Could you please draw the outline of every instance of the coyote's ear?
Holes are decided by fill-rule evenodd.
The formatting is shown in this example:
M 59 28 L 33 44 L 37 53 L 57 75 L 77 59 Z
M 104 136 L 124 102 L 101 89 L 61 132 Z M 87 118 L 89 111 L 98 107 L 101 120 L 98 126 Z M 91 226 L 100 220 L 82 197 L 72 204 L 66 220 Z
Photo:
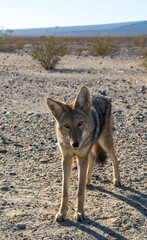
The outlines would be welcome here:
M 64 112 L 67 110 L 66 105 L 63 103 L 59 101 L 55 100 L 51 98 L 47 98 L 46 101 L 47 105 L 50 110 L 52 114 L 55 118 L 57 121 L 58 121 L 63 113 Z
M 80 89 L 80 90 L 74 102 L 74 107 L 75 109 L 79 109 L 83 111 L 87 114 L 90 115 L 91 107 L 92 104 L 91 99 L 90 93 L 88 88 L 84 86 Z

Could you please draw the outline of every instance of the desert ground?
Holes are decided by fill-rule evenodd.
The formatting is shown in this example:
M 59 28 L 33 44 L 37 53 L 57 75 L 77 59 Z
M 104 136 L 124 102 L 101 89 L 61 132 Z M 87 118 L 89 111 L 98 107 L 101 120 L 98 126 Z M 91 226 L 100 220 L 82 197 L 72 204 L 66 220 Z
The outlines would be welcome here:
M 77 239 L 102 239 L 143 240 L 147 238 L 146 217 L 146 189 L 147 185 L 146 170 L 145 136 L 146 86 L 147 75 L 142 65 L 142 60 L 141 56 L 129 51 L 126 47 L 117 54 L 106 56 L 92 56 L 85 54 L 64 56 L 54 70 L 47 71 L 25 51 L 19 51 L 15 53 L 0 53 L 0 239 L 20 240 Z M 121 187 L 114 187 L 112 183 L 112 165 L 109 157 L 104 167 L 95 164 L 92 179 L 92 185 L 86 189 L 85 204 L 85 212 L 87 219 L 82 222 L 75 222 L 74 215 L 76 207 L 77 183 L 77 176 L 78 172 L 75 160 L 74 162 L 70 187 L 70 194 L 68 216 L 65 222 L 57 223 L 54 219 L 60 205 L 62 185 L 62 176 L 61 157 L 54 130 L 54 121 L 46 105 L 45 100 L 48 96 L 71 103 L 82 85 L 89 87 L 92 95 L 99 94 L 112 99 L 112 107 L 114 125 L 113 130 L 114 144 L 120 167 Z

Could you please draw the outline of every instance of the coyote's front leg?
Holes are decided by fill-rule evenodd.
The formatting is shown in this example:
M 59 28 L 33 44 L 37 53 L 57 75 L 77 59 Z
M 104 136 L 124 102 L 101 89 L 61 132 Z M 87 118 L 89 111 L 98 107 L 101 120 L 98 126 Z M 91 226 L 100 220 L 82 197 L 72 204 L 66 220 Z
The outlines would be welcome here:
M 88 156 L 88 163 L 87 176 L 87 185 L 90 185 L 91 184 L 91 180 L 93 169 L 93 160 L 94 162 L 93 157 L 91 151 Z
M 77 211 L 75 217 L 78 220 L 76 221 L 81 221 L 85 219 L 86 218 L 84 212 L 84 199 L 85 195 L 86 181 L 87 170 L 88 162 L 88 157 L 84 158 L 78 158 L 79 168 L 79 183 L 78 192 L 77 207 Z
M 58 213 L 57 214 L 55 219 L 58 221 L 64 221 L 66 218 L 68 207 L 69 191 L 70 180 L 72 167 L 72 162 L 73 162 L 72 158 L 66 157 L 65 156 L 63 157 L 62 168 L 63 173 L 62 178 L 63 178 L 62 181 L 62 196 L 60 209 Z

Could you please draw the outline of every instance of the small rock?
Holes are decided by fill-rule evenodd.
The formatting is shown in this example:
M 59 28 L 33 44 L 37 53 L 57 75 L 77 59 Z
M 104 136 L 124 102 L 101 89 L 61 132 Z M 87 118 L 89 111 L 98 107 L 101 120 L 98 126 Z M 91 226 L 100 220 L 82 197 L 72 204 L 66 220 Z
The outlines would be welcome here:
M 105 90 L 100 93 L 104 96 L 107 96 L 107 94 Z
M 17 228 L 21 230 L 25 230 L 26 229 L 26 225 L 21 223 L 20 223 L 16 225 Z
M 120 114 L 123 112 L 120 110 L 118 110 L 117 113 Z
M 48 160 L 40 160 L 40 163 L 43 164 L 47 164 L 48 162 Z
M 140 90 L 144 95 L 146 92 L 146 87 L 144 86 L 142 86 Z
M 43 148 L 39 148 L 38 151 L 41 152 L 45 150 Z
M 7 140 L 3 137 L 1 136 L 2 143 L 4 144 L 8 144 Z
M 10 175 L 11 176 L 15 176 L 17 174 L 15 172 L 11 172 Z
M 12 117 L 9 115 L 5 115 L 6 119 L 10 119 Z
M 42 116 L 40 114 L 36 114 L 36 117 L 39 118 Z
M 9 191 L 9 188 L 5 186 L 6 187 L 1 187 L 1 190 L 4 191 Z
M 16 152 L 15 155 L 16 157 L 20 157 L 20 153 L 18 152 Z
M 5 201 L 0 205 L 5 206 L 7 205 L 7 202 Z
M 28 203 L 24 206 L 28 207 L 32 206 Z
M 14 143 L 14 146 L 19 147 L 23 147 L 23 145 L 16 143 Z
M 6 154 L 7 152 L 7 150 L 6 149 L 2 150 L 1 148 L 0 153 Z

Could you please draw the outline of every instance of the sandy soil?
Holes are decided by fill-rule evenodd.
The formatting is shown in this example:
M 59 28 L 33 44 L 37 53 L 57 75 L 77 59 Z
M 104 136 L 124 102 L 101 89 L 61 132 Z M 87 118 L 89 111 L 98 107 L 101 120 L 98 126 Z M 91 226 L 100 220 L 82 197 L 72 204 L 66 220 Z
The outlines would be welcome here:
M 103 57 L 81 56 L 65 56 L 58 65 L 56 70 L 48 71 L 41 68 L 38 62 L 33 61 L 31 57 L 25 53 L 17 54 L 0 53 L 0 239 L 15 239 L 32 240 L 41 239 L 45 240 L 52 239 L 121 239 L 125 240 L 146 239 L 146 190 L 145 139 L 146 85 L 146 75 L 144 69 L 140 66 L 142 59 L 138 56 L 129 54 L 126 49 L 121 54 L 116 56 Z M 83 84 L 89 87 L 92 94 L 100 94 L 112 98 L 114 122 L 114 141 L 120 167 L 122 185 L 119 189 L 112 185 L 112 166 L 109 158 L 104 168 L 95 164 L 92 180 L 92 186 L 86 190 L 85 211 L 87 218 L 84 222 L 78 223 L 73 219 L 76 203 L 77 179 L 76 161 L 74 164 L 70 190 L 69 212 L 67 221 L 60 223 L 53 221 L 60 205 L 61 189 L 61 158 L 54 131 L 54 122 L 46 106 L 45 100 L 47 96 L 70 102 L 74 99 L 79 89 Z

